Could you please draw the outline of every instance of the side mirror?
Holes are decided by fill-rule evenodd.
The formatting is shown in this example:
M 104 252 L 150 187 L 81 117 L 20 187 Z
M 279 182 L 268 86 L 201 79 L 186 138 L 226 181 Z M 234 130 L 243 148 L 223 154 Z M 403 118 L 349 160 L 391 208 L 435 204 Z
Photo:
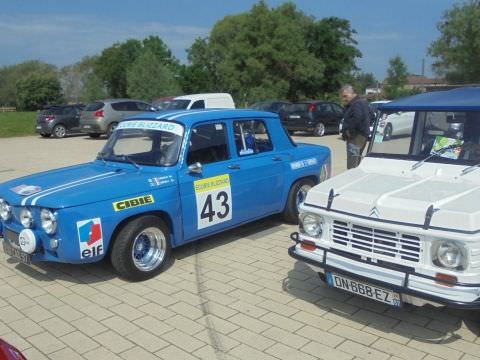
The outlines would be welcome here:
M 202 164 L 199 162 L 197 162 L 188 166 L 188 172 L 191 173 L 197 174 L 201 174 L 203 169 Z

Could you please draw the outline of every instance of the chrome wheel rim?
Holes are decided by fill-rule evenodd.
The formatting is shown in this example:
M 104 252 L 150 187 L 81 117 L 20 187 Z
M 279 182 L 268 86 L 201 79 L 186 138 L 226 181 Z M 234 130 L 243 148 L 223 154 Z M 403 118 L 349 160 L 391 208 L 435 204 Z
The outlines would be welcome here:
M 155 227 L 150 227 L 141 231 L 134 240 L 132 248 L 132 257 L 134 265 L 141 271 L 147 272 L 156 268 L 161 264 L 165 257 L 166 251 L 166 240 L 165 236 L 161 230 Z
M 317 125 L 315 130 L 315 134 L 318 136 L 323 136 L 325 131 L 325 128 L 324 124 L 321 123 Z
M 55 136 L 60 138 L 65 136 L 66 130 L 63 126 L 59 126 L 54 129 L 55 133 Z
M 296 198 L 296 202 L 297 212 L 298 212 L 300 204 L 305 201 L 306 196 L 308 192 L 311 188 L 313 186 L 307 185 L 309 184 L 304 184 L 298 189 Z

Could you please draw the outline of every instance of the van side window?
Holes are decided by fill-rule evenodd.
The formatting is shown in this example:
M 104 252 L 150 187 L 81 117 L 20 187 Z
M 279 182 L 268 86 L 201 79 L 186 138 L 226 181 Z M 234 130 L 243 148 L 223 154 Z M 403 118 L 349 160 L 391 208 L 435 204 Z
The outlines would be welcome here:
M 248 120 L 244 121 L 234 121 L 234 135 L 237 152 L 238 155 L 243 156 L 265 152 L 273 150 L 273 146 L 265 123 L 260 120 Z
M 205 108 L 205 104 L 204 100 L 198 100 L 194 102 L 190 108 L 191 109 L 203 109 Z
M 214 123 L 212 124 L 206 124 L 197 126 L 192 129 L 190 137 L 188 154 L 187 155 L 187 164 L 190 165 L 199 161 L 202 164 L 206 164 L 225 160 L 229 159 L 227 136 L 226 135 L 226 126 L 222 123 Z

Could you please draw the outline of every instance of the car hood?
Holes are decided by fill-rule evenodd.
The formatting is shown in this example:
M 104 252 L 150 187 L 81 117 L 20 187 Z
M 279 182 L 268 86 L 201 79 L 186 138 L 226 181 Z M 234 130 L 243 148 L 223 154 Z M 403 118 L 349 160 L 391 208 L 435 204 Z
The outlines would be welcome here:
M 149 191 L 163 187 L 172 185 L 175 181 L 170 171 L 161 170 L 161 175 L 158 171 L 154 173 L 137 169 L 129 164 L 105 164 L 94 162 L 44 172 L 8 181 L 0 185 L 0 197 L 4 198 L 12 205 L 38 206 L 50 208 L 64 208 L 118 198 Z
M 428 224 L 427 213 L 430 207 L 431 218 L 429 222 L 429 227 L 448 229 L 465 232 L 477 232 L 480 227 L 480 207 L 477 202 L 480 197 L 480 184 L 478 180 L 479 171 L 463 176 L 459 176 L 463 167 L 447 165 L 442 169 L 436 164 L 423 164 L 420 170 L 411 171 L 412 162 L 390 161 L 383 164 L 377 158 L 377 164 L 372 167 L 373 161 L 364 160 L 370 163 L 345 172 L 316 186 L 308 194 L 304 204 L 326 209 L 330 198 L 331 202 L 330 211 L 343 214 L 379 221 L 419 226 L 423 227 Z M 392 168 L 391 162 L 395 163 Z

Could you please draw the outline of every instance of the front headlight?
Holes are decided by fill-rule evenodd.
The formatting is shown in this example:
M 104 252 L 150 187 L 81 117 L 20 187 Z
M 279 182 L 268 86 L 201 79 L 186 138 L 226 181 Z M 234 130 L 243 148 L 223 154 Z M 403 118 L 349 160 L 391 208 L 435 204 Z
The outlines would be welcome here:
M 42 209 L 40 214 L 41 220 L 41 225 L 47 234 L 53 234 L 56 232 L 57 226 L 57 222 L 55 214 L 53 213 L 48 209 Z
M 20 221 L 22 225 L 26 228 L 30 228 L 33 224 L 33 218 L 32 214 L 30 210 L 26 208 L 23 208 L 20 213 Z
M 468 253 L 466 248 L 462 244 L 452 241 L 444 240 L 442 241 L 437 241 L 433 242 L 432 247 L 432 257 L 433 263 L 437 266 L 453 270 L 465 270 L 467 266 L 468 262 Z
M 302 213 L 299 218 L 300 222 L 300 231 L 312 237 L 318 238 L 322 235 L 323 231 L 323 218 L 314 214 L 310 213 Z
M 2 220 L 6 221 L 10 219 L 11 215 L 11 206 L 7 203 L 5 199 L 0 198 L 0 216 Z

